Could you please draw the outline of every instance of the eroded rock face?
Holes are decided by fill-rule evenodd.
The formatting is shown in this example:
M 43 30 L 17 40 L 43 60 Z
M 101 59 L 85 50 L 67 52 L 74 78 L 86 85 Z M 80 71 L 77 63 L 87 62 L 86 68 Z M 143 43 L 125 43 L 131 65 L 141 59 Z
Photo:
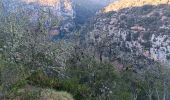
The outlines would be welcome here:
M 48 31 L 52 31 L 53 33 L 51 34 L 56 35 L 60 34 L 58 32 L 62 32 L 67 33 L 71 31 L 74 27 L 75 25 L 74 23 L 75 13 L 73 9 L 73 5 L 71 0 L 3 0 L 4 5 L 5 9 L 6 10 L 7 10 L 14 13 L 20 11 L 21 13 L 25 12 L 25 16 L 27 16 L 33 24 L 34 25 L 36 25 L 38 20 L 39 17 L 40 19 L 40 15 L 45 20 L 44 22 L 46 27 L 50 30 Z M 55 33 L 53 32 L 57 32 L 57 33 Z M 19 14 L 18 16 L 20 16 Z
M 103 12 L 117 11 L 118 10 L 131 7 L 140 7 L 146 5 L 155 5 L 166 4 L 170 4 L 170 0 L 117 0 L 117 2 L 112 3 L 103 9 Z
M 87 48 L 91 51 L 98 52 L 99 57 L 105 56 L 102 58 L 107 58 L 111 60 L 115 58 L 115 54 L 117 58 L 129 59 L 133 59 L 134 63 L 140 56 L 141 59 L 141 55 L 145 59 L 147 58 L 151 60 L 158 61 L 164 63 L 169 64 L 170 58 L 170 5 L 164 4 L 162 5 L 153 6 L 151 5 L 145 5 L 141 7 L 133 7 L 122 9 L 123 10 L 114 11 L 107 13 L 102 13 L 96 16 L 90 24 L 88 24 L 89 28 L 88 27 L 89 32 L 87 34 L 85 38 L 85 40 L 87 44 Z
M 66 17 L 74 18 L 74 14 L 72 2 L 71 0 L 21 0 L 21 1 L 31 5 L 31 4 L 36 3 L 40 5 L 41 6 L 48 7 L 53 10 L 53 13 L 59 16 Z
M 40 4 L 40 6 L 42 6 L 45 11 L 48 12 L 49 10 L 50 9 L 52 16 L 56 17 L 57 20 L 57 17 L 59 21 L 60 19 L 60 27 L 58 28 L 52 27 L 52 31 L 54 32 L 55 31 L 61 31 L 67 33 L 71 31 L 74 27 L 75 26 L 74 21 L 75 13 L 73 9 L 72 1 L 70 0 L 23 0 L 29 4 L 36 3 Z M 58 34 L 57 32 L 56 34 Z

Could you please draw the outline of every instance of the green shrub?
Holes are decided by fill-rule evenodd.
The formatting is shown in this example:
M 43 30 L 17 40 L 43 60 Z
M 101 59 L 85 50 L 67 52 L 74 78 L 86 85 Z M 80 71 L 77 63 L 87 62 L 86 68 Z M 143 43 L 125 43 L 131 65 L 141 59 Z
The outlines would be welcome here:
M 8 92 L 12 90 L 15 85 L 16 87 L 16 84 L 21 84 L 17 82 L 23 82 L 21 81 L 25 82 L 24 81 L 29 74 L 29 71 L 24 68 L 24 66 L 14 63 L 7 62 L 9 63 L 4 63 L 4 65 L 1 69 L 1 84 L 3 92 Z
M 86 95 L 89 95 L 84 97 L 84 98 L 92 100 L 107 100 L 117 98 L 121 95 L 114 95 L 119 92 L 120 93 L 126 93 L 128 94 L 126 89 L 122 89 L 122 90 L 120 89 L 125 87 L 121 87 L 121 82 L 122 82 L 117 72 L 116 71 L 114 66 L 110 64 L 106 63 L 97 62 L 97 61 L 87 58 L 80 58 L 80 62 L 79 60 L 76 64 L 73 60 L 76 60 L 74 59 L 70 60 L 75 63 L 73 63 L 69 62 L 69 67 L 65 68 L 67 69 L 66 72 L 69 78 L 68 80 L 74 79 L 75 80 L 80 84 L 86 85 L 89 89 L 89 94 Z M 81 99 L 79 98 L 74 98 L 79 100 Z M 129 96 L 131 94 L 127 95 Z M 128 98 L 130 98 L 129 97 L 125 97 Z
M 50 77 L 47 75 L 41 70 L 40 70 L 36 72 L 35 72 L 28 78 L 27 79 L 29 84 L 32 85 L 45 88 L 52 88 L 59 91 L 65 91 L 69 92 L 73 94 L 74 98 L 82 98 L 87 96 L 86 94 L 90 93 L 89 92 L 88 86 L 87 88 L 86 85 L 80 84 L 79 84 L 77 80 L 71 79 L 59 79 L 58 77 L 58 80 L 56 76 L 56 78 L 52 77 Z
M 5 97 L 5 99 L 20 100 L 74 100 L 71 94 L 70 94 L 66 92 L 58 92 L 54 90 L 50 89 L 46 89 L 34 87 L 29 85 L 26 85 L 26 86 L 22 88 L 17 90 L 18 91 L 13 92 L 9 95 Z

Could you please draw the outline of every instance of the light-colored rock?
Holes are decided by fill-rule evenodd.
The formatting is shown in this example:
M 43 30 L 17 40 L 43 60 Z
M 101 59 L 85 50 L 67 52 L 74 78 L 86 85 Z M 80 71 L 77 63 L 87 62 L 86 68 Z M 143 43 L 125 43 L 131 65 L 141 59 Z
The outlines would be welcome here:
M 120 10 L 121 9 L 135 7 L 139 7 L 145 5 L 153 5 L 166 4 L 170 4 L 170 0 L 119 0 L 111 4 L 103 9 L 103 12 L 107 13 L 107 12 Z
M 130 0 L 120 0 L 120 2 L 116 2 L 112 10 L 116 9 L 118 10 L 116 12 L 102 13 L 98 15 L 94 18 L 95 22 L 90 24 L 96 26 L 87 33 L 90 38 L 86 37 L 87 47 L 92 48 L 101 49 L 96 46 L 95 45 L 99 44 L 103 46 L 104 49 L 103 54 L 107 54 L 109 50 L 110 49 L 114 53 L 111 53 L 113 58 L 118 57 L 122 58 L 123 59 L 133 59 L 134 63 L 135 62 L 140 58 L 137 58 L 142 56 L 146 59 L 148 59 L 164 63 L 170 63 L 170 19 L 168 14 L 170 10 L 170 5 L 159 5 L 153 6 L 151 5 L 139 7 L 132 7 L 129 9 L 124 8 L 126 9 L 120 10 L 116 8 L 126 7 L 132 4 L 136 5 L 142 1 L 142 5 L 151 3 L 156 4 L 162 4 L 166 3 L 165 1 L 157 0 L 131 0 L 131 2 L 127 2 Z M 93 41 L 93 47 L 92 45 L 88 45 L 88 41 Z M 96 39 L 93 37 L 97 35 Z M 108 8 L 111 6 L 109 4 Z M 122 5 L 117 5 L 117 4 L 121 4 Z M 109 18 L 108 16 L 109 13 Z

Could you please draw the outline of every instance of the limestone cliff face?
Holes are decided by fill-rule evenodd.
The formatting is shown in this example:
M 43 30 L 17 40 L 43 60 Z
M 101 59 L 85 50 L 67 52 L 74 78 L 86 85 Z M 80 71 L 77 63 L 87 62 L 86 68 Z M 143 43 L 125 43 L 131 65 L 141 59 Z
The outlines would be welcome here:
M 163 2 L 159 4 L 161 5 L 145 5 L 137 7 L 132 7 L 126 8 L 119 10 L 116 8 L 107 13 L 106 12 L 98 14 L 86 27 L 90 26 L 84 30 L 89 30 L 86 35 L 85 39 L 87 44 L 87 48 L 91 51 L 98 52 L 97 54 L 100 58 L 105 59 L 109 59 L 113 61 L 114 58 L 115 60 L 115 54 L 117 58 L 126 59 L 130 59 L 131 63 L 136 60 L 142 57 L 145 59 L 148 59 L 161 62 L 164 63 L 169 64 L 170 58 L 170 14 L 169 16 L 170 10 L 170 5 L 168 5 L 166 1 L 165 5 Z M 131 4 L 136 4 L 137 2 L 144 1 L 144 0 L 135 0 L 131 0 L 134 2 Z M 121 0 L 120 3 L 124 2 Z M 149 1 L 149 0 L 145 0 L 146 1 L 150 2 Z M 151 0 L 154 1 L 156 0 Z M 117 4 L 119 3 L 114 3 Z
M 66 33 L 70 32 L 71 29 L 74 28 L 74 21 L 75 13 L 73 9 L 73 5 L 71 0 L 22 0 L 22 1 L 27 3 L 29 5 L 35 4 L 36 3 L 40 5 L 43 9 L 44 10 L 47 12 L 50 10 L 52 15 L 60 20 L 60 27 L 58 29 L 60 30 L 55 29 L 55 25 L 52 31 L 52 33 L 59 31 L 62 31 Z M 34 7 L 36 7 L 35 5 Z M 57 34 L 56 32 L 55 34 Z
M 110 4 L 106 7 L 103 9 L 103 12 L 115 11 L 118 10 L 131 7 L 140 7 L 144 5 L 155 5 L 166 4 L 170 4 L 170 0 L 118 0 L 115 2 Z
M 29 17 L 31 23 L 32 21 L 33 25 L 35 25 L 38 18 L 42 17 L 46 20 L 44 22 L 47 28 L 49 28 L 50 31 L 52 31 L 52 34 L 55 35 L 59 34 L 59 31 L 62 31 L 62 33 L 67 33 L 71 31 L 74 27 L 75 25 L 74 23 L 75 13 L 73 9 L 73 5 L 71 0 L 3 0 L 6 11 L 7 10 L 11 12 L 21 11 L 21 13 L 25 12 L 25 16 Z M 49 26 L 52 22 L 53 26 Z M 56 24 L 59 23 L 59 26 Z
M 67 17 L 65 16 L 69 17 L 74 18 L 74 14 L 72 2 L 71 0 L 22 0 L 22 2 L 26 2 L 24 3 L 31 4 L 36 3 L 40 5 L 41 6 L 48 7 L 52 9 L 54 13 L 57 13 L 55 14 L 63 17 Z

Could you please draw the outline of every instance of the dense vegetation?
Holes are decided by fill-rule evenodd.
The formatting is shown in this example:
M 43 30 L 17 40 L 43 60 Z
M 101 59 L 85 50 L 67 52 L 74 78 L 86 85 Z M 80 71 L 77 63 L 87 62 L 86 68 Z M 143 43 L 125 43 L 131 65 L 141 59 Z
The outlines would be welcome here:
M 66 100 L 73 100 L 73 98 L 76 100 L 168 100 L 169 92 L 169 70 L 164 67 L 156 63 L 154 67 L 149 65 L 144 67 L 140 71 L 136 71 L 133 67 L 133 65 L 126 65 L 122 70 L 118 70 L 116 66 L 111 63 L 107 62 L 101 62 L 82 50 L 76 43 L 71 43 L 67 41 L 63 40 L 55 42 L 50 40 L 48 34 L 48 30 L 44 24 L 46 19 L 43 18 L 49 18 L 49 14 L 45 15 L 39 11 L 40 15 L 38 20 L 38 24 L 33 26 L 31 25 L 27 16 L 27 12 L 22 11 L 22 9 L 18 7 L 18 12 L 13 13 L 13 12 L 4 11 L 2 3 L 0 3 L 0 22 L 0 99 L 9 100 Z M 49 26 L 54 25 L 52 22 Z

